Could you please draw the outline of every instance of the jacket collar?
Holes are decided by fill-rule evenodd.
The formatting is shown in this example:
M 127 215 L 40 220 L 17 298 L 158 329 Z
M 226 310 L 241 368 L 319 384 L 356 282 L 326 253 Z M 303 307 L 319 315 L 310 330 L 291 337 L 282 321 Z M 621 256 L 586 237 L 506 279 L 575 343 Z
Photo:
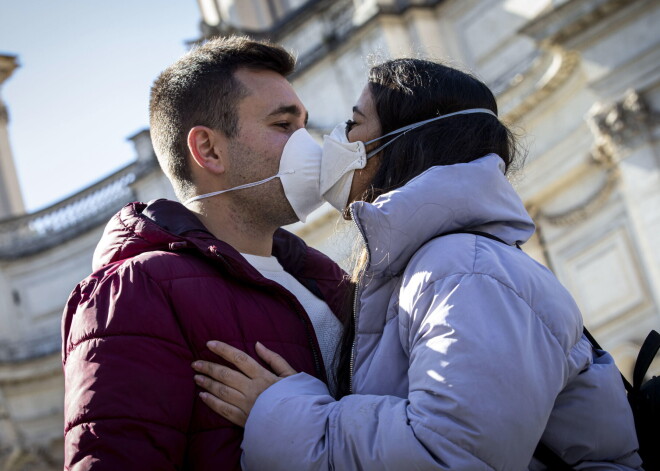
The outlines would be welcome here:
M 242 263 L 243 258 L 233 247 L 215 238 L 195 215 L 180 203 L 168 200 L 160 199 L 149 203 L 142 213 L 166 231 L 181 237 L 189 236 L 206 238 L 211 237 L 221 246 L 224 255 L 230 255 L 234 258 L 239 257 Z M 306 244 L 298 237 L 294 236 L 286 230 L 280 228 L 274 233 L 272 255 L 276 257 L 286 271 L 294 275 L 302 273 L 305 267 L 307 248 Z
M 523 243 L 533 235 L 535 227 L 521 200 L 505 176 L 503 161 L 494 153 L 469 163 L 433 167 L 413 179 L 401 188 L 382 195 L 372 203 L 359 201 L 350 205 L 354 220 L 364 237 L 370 257 L 369 272 L 373 275 L 397 275 L 403 270 L 414 253 L 429 240 L 452 231 L 469 230 L 488 232 L 510 244 Z
M 191 211 L 184 207 L 181 203 L 164 199 L 160 199 L 149 202 L 142 211 L 142 215 L 154 222 L 163 229 L 174 235 L 183 237 L 188 234 L 202 233 L 208 236 L 213 237 L 213 236 L 198 218 Z
M 131 203 L 124 207 L 109 221 L 94 254 L 94 269 L 145 252 L 157 250 L 168 250 L 195 249 L 207 256 L 223 260 L 233 268 L 234 274 L 254 276 L 257 272 L 249 264 L 232 246 L 214 237 L 197 217 L 180 203 L 164 199 L 160 199 L 147 203 Z M 304 268 L 307 246 L 301 239 L 282 229 L 277 229 L 273 241 L 273 253 L 285 269 L 294 276 Z

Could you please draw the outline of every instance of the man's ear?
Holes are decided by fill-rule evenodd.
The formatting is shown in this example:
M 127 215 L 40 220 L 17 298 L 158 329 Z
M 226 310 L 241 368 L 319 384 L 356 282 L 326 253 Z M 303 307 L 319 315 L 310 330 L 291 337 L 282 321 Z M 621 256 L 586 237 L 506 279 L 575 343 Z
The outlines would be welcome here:
M 224 173 L 226 168 L 227 148 L 227 139 L 222 132 L 211 129 L 205 126 L 196 126 L 191 128 L 188 134 L 187 141 L 188 149 L 192 156 L 193 160 L 196 164 L 214 174 L 220 174 Z

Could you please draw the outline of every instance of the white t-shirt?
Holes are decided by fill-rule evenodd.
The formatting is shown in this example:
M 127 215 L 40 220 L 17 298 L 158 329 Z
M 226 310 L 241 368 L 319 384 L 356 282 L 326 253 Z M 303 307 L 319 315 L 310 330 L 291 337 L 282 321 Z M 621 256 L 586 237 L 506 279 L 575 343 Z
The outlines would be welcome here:
M 334 374 L 334 359 L 336 351 L 342 332 L 342 325 L 325 302 L 317 297 L 291 275 L 283 269 L 275 256 L 266 257 L 247 254 L 241 254 L 247 261 L 265 277 L 276 282 L 292 293 L 296 297 L 307 313 L 313 326 L 318 341 L 330 386 L 330 391 L 334 392 L 335 387 Z

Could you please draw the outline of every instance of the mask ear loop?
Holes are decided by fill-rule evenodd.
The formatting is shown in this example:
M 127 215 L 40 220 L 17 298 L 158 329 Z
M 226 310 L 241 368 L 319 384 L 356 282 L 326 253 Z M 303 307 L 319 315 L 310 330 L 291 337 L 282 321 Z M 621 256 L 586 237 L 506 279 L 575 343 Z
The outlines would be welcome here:
M 249 188 L 262 184 L 279 177 L 283 175 L 295 173 L 295 170 L 288 170 L 277 174 L 268 178 L 255 182 L 250 183 L 227 189 L 209 193 L 204 194 L 196 196 L 185 201 L 183 204 L 186 205 L 195 201 L 206 198 L 214 196 L 231 191 Z
M 413 127 L 402 132 L 391 140 L 372 151 L 367 154 L 366 157 L 367 161 L 369 159 L 391 144 L 411 130 L 416 129 L 416 127 Z M 383 137 L 379 138 L 373 140 L 366 143 L 365 142 L 365 146 L 373 142 L 381 139 L 386 136 L 381 136 Z
M 370 144 L 392 135 L 399 134 L 398 136 L 374 150 L 368 153 L 366 157 L 368 159 L 372 157 L 408 132 L 429 123 L 445 118 L 457 115 L 465 114 L 484 113 L 489 114 L 498 119 L 497 115 L 489 109 L 481 108 L 463 110 L 439 116 L 405 126 L 379 137 L 364 143 L 366 146 Z

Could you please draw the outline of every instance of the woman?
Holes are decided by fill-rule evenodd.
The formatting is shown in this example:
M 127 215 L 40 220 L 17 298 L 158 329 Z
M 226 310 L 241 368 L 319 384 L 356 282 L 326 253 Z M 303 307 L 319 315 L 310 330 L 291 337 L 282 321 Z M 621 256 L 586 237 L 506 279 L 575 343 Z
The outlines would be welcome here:
M 495 98 L 483 83 L 460 71 L 428 61 L 401 58 L 375 67 L 346 127 L 348 142 L 365 142 L 375 156 L 354 174 L 348 195 L 350 216 L 363 236 L 366 249 L 358 270 L 353 321 L 346 330 L 338 369 L 339 399 L 332 398 L 325 384 L 305 374 L 295 374 L 282 358 L 258 345 L 258 351 L 277 376 L 225 344 L 211 343 L 210 348 L 238 367 L 242 373 L 217 365 L 196 362 L 198 384 L 214 394 L 202 393 L 206 403 L 227 418 L 245 427 L 243 466 L 247 469 L 335 469 L 340 470 L 477 469 L 516 470 L 545 468 L 532 456 L 539 441 L 579 468 L 636 469 L 640 467 L 633 421 L 616 367 L 607 352 L 595 351 L 582 335 L 582 320 L 576 304 L 552 274 L 517 248 L 532 236 L 535 226 L 504 174 L 513 163 L 515 146 L 511 133 L 498 119 Z M 341 208 L 341 191 L 333 192 L 334 203 Z M 323 161 L 334 157 L 324 150 Z

